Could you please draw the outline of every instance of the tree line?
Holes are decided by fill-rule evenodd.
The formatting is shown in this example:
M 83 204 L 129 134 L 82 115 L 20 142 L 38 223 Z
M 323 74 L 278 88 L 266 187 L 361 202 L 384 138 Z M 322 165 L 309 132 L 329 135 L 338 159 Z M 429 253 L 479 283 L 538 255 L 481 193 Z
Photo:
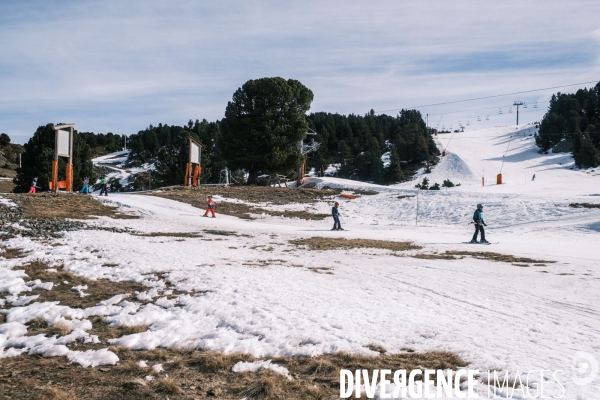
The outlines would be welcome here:
M 598 167 L 600 163 L 600 82 L 595 87 L 582 89 L 573 94 L 557 93 L 552 96 L 548 109 L 540 124 L 539 131 L 535 138 L 541 152 L 547 152 L 551 149 L 570 151 L 573 155 L 576 165 L 580 168 Z
M 188 159 L 190 137 L 202 143 L 202 183 L 218 183 L 220 171 L 226 167 L 233 171 L 239 183 L 247 175 L 247 183 L 256 183 L 259 174 L 282 174 L 295 179 L 298 166 L 305 162 L 308 168 L 322 173 L 331 165 L 335 165 L 335 176 L 379 183 L 395 183 L 408 179 L 423 162 L 436 163 L 439 152 L 418 110 L 403 110 L 396 116 L 376 115 L 373 110 L 364 115 L 344 115 L 319 112 L 308 114 L 313 98 L 313 92 L 297 80 L 278 78 L 262 78 L 248 81 L 237 90 L 227 105 L 223 119 L 210 122 L 205 119 L 192 121 L 182 126 L 164 124 L 152 125 L 128 137 L 129 158 L 128 164 L 154 163 L 153 187 L 181 184 Z M 33 176 L 38 176 L 40 185 L 47 188 L 54 151 L 54 133 L 52 124 L 39 127 L 25 147 L 23 165 L 16 178 L 19 191 L 26 191 Z M 117 151 L 123 149 L 124 135 L 74 131 L 75 184 L 86 176 L 95 178 L 91 161 L 92 153 Z M 317 133 L 313 138 L 320 143 L 319 151 L 303 156 L 297 148 L 309 129 Z M 64 174 L 64 160 L 59 165 L 59 174 Z

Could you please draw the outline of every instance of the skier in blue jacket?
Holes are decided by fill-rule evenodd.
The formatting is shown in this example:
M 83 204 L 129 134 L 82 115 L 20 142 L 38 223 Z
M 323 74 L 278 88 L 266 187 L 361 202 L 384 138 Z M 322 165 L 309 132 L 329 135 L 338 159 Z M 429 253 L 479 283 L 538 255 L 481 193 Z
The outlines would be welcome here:
M 340 215 L 339 214 L 338 208 L 339 204 L 338 202 L 335 202 L 334 206 L 332 208 L 332 214 L 334 221 L 334 225 L 332 229 L 333 230 L 344 230 L 341 226 L 339 218 Z
M 488 226 L 484 222 L 482 213 L 483 213 L 483 204 L 477 204 L 477 209 L 474 213 L 473 217 L 473 221 L 475 225 L 475 232 L 472 239 L 470 243 L 485 243 L 489 243 L 485 238 L 484 226 Z M 481 241 L 479 242 L 477 241 L 477 237 L 479 232 L 481 232 Z

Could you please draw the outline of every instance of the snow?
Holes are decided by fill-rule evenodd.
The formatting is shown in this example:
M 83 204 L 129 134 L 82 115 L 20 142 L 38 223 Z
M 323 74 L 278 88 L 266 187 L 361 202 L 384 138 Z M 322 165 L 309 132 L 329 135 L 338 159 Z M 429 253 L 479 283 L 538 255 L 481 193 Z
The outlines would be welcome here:
M 570 372 L 576 353 L 587 352 L 600 361 L 600 285 L 598 234 L 600 230 L 600 210 L 568 207 L 570 203 L 597 203 L 600 193 L 598 172 L 576 170 L 569 154 L 537 154 L 529 126 L 511 126 L 456 133 L 436 138 L 441 150 L 447 145 L 446 155 L 429 175 L 422 172 L 412 181 L 388 187 L 330 177 L 306 179 L 320 187 L 372 190 L 379 194 L 359 196 L 355 201 L 338 198 L 345 232 L 330 232 L 332 220 L 312 221 L 268 216 L 252 221 L 221 215 L 216 219 L 201 218 L 203 211 L 189 205 L 157 197 L 134 194 L 115 194 L 102 200 L 139 213 L 141 220 L 114 220 L 104 217 L 89 223 L 148 232 L 195 232 L 203 235 L 179 241 L 174 237 L 145 237 L 105 231 L 66 232 L 59 242 L 70 246 L 53 246 L 21 237 L 5 240 L 7 246 L 28 249 L 21 260 L 0 260 L 0 293 L 7 293 L 4 299 L 25 299 L 38 282 L 30 283 L 18 266 L 36 258 L 86 278 L 138 282 L 150 287 L 145 292 L 119 295 L 86 309 L 33 301 L 1 311 L 8 321 L 0 326 L 0 358 L 27 352 L 46 356 L 64 354 L 82 365 L 114 362 L 116 355 L 98 352 L 73 355 L 66 345 L 77 338 L 94 341 L 85 323 L 91 315 L 102 315 L 112 327 L 146 325 L 149 330 L 111 340 L 110 344 L 136 349 L 180 348 L 249 353 L 260 358 L 296 355 L 310 356 L 341 351 L 356 354 L 377 355 L 364 346 L 376 342 L 389 352 L 445 350 L 457 353 L 469 363 L 468 368 L 483 370 L 564 370 L 565 399 L 592 399 L 600 390 L 599 378 L 586 386 L 575 385 Z M 407 257 L 384 250 L 358 249 L 318 252 L 290 246 L 288 240 L 315 236 L 414 241 L 430 253 L 456 250 L 487 251 L 556 262 L 526 267 L 468 257 L 460 260 L 436 260 Z M 487 238 L 500 244 L 487 247 L 463 245 L 472 235 L 471 217 L 476 203 L 483 203 Z M 67 325 L 71 333 L 63 337 L 24 336 L 27 322 L 36 318 Z M 413 186 L 427 176 L 432 184 L 448 179 L 462 186 L 436 191 L 416 191 Z M 206 229 L 234 230 L 239 236 L 217 236 L 201 232 Z M 315 203 L 314 213 L 330 213 L 331 201 Z M 283 212 L 304 205 L 262 206 Z M 310 268 L 329 268 L 333 275 L 313 272 Z M 494 184 L 501 167 L 504 185 Z M 238 368 L 259 368 L 254 364 Z
M 268 369 L 276 372 L 285 376 L 289 379 L 291 379 L 288 369 L 279 365 L 275 364 L 270 360 L 265 361 L 245 362 L 241 361 L 235 364 L 232 368 L 232 372 L 252 372 L 257 371 L 261 369 Z
M 156 364 L 152 366 L 152 370 L 157 373 L 161 373 L 159 372 L 163 371 L 163 367 L 162 364 Z

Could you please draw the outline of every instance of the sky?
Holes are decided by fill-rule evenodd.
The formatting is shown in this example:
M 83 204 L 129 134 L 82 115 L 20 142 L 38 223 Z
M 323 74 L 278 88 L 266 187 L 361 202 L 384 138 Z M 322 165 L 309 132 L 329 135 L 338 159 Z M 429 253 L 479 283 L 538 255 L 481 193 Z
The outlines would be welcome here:
M 299 80 L 315 93 L 311 111 L 363 114 L 373 110 L 394 116 L 402 108 L 418 108 L 433 127 L 457 127 L 459 123 L 469 128 L 516 124 L 514 101 L 526 101 L 529 108 L 520 110 L 520 124 L 541 120 L 551 95 L 559 90 L 566 93 L 595 85 L 591 83 L 476 101 L 422 107 L 426 105 L 600 80 L 600 1 L 576 1 L 541 0 L 490 2 L 474 1 L 309 1 L 112 1 L 0 1 L 0 132 L 8 133 L 15 143 L 25 143 L 40 124 L 74 122 L 77 130 L 130 135 L 157 123 L 182 125 L 191 119 L 220 120 L 234 91 L 250 79 L 279 76 Z

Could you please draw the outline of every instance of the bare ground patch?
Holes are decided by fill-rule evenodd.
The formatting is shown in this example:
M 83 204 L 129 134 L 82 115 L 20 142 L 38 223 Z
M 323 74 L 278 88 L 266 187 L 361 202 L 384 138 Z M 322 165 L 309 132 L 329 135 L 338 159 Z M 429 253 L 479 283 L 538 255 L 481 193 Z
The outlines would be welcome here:
M 74 193 L 41 193 L 39 194 L 12 194 L 3 196 L 15 202 L 23 211 L 25 216 L 29 218 L 36 218 L 46 219 L 53 218 L 90 219 L 99 216 L 106 216 L 117 219 L 135 219 L 140 217 L 118 212 L 117 208 L 105 205 L 91 196 Z
M 14 189 L 15 186 L 12 180 L 0 179 L 0 193 L 11 193 Z
M 430 259 L 453 260 L 462 259 L 466 257 L 470 257 L 483 260 L 487 260 L 497 262 L 501 262 L 510 263 L 516 266 L 523 267 L 529 267 L 531 263 L 535 266 L 544 266 L 549 263 L 555 263 L 555 261 L 540 260 L 492 252 L 484 252 L 458 251 L 453 250 L 442 253 L 418 253 L 410 257 L 424 259 Z
M 23 249 L 19 248 L 0 248 L 0 257 L 2 257 L 6 259 L 11 259 L 23 257 L 26 253 Z
M 136 291 L 140 292 L 149 289 L 145 286 L 134 282 L 114 282 L 104 279 L 94 281 L 65 271 L 60 267 L 56 268 L 58 272 L 48 271 L 49 266 L 45 263 L 40 261 L 35 261 L 16 268 L 23 269 L 32 280 L 39 279 L 43 282 L 53 282 L 54 285 L 51 290 L 34 290 L 28 293 L 40 295 L 36 302 L 51 301 L 59 301 L 61 305 L 67 305 L 74 308 L 85 308 L 93 306 L 118 294 L 132 294 Z M 78 291 L 72 289 L 74 286 L 87 286 L 87 289 L 82 289 L 86 296 L 81 297 Z
M 596 204 L 590 203 L 571 203 L 570 202 L 569 207 L 576 208 L 600 208 L 600 203 Z
M 329 200 L 342 191 L 334 189 L 305 189 L 252 186 L 206 187 L 176 187 L 164 188 L 159 191 L 150 193 L 152 195 L 186 203 L 203 210 L 206 205 L 206 199 L 208 195 L 218 195 L 230 199 L 240 200 L 246 203 L 239 203 L 228 201 L 221 201 L 217 202 L 215 210 L 217 214 L 231 215 L 239 218 L 252 220 L 256 218 L 251 214 L 263 214 L 273 216 L 279 216 L 283 215 L 289 218 L 297 218 L 307 220 L 319 220 L 327 218 L 330 214 L 321 214 L 305 210 L 274 211 L 263 208 L 257 203 L 268 203 L 274 205 L 304 204 L 309 205 L 321 201 Z
M 64 357 L 42 358 L 24 355 L 0 360 L 0 386 L 0 392 L 13 399 L 144 399 L 239 399 L 243 397 L 250 399 L 339 399 L 339 369 L 393 369 L 405 369 L 409 372 L 415 369 L 458 369 L 468 364 L 454 353 L 444 352 L 385 354 L 377 356 L 359 356 L 342 353 L 323 355 L 316 357 L 273 357 L 272 362 L 288 369 L 292 379 L 268 370 L 253 372 L 234 373 L 231 368 L 239 361 L 249 362 L 256 361 L 252 356 L 241 354 L 225 354 L 213 352 L 158 349 L 147 351 L 134 351 L 120 347 L 110 347 L 120 358 L 118 365 L 92 368 L 84 368 L 71 364 Z M 162 363 L 165 372 L 157 373 L 150 368 L 157 363 Z M 143 359 L 149 367 L 138 366 Z M 146 376 L 152 376 L 153 380 L 147 381 Z
M 329 238 L 323 237 L 314 237 L 310 238 L 306 238 L 290 240 L 289 243 L 300 246 L 305 246 L 312 250 L 344 250 L 356 248 L 368 248 L 383 249 L 397 251 L 418 250 L 422 248 L 422 247 L 407 241 L 403 242 L 399 242 L 383 240 L 361 239 Z

